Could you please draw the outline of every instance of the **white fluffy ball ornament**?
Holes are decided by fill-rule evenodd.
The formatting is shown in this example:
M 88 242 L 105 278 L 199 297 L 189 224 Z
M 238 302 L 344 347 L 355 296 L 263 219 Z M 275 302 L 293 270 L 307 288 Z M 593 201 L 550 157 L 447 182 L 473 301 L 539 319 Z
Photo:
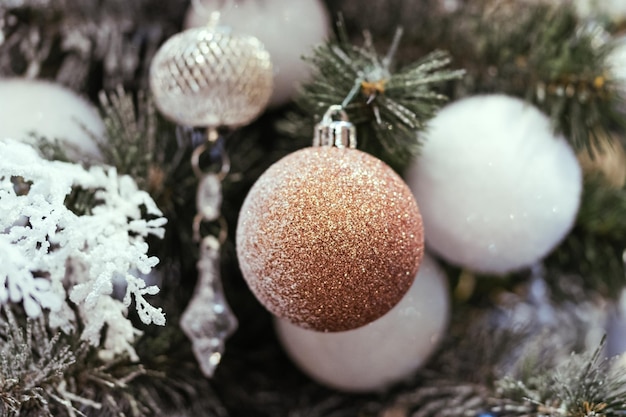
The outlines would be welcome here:
M 360 392 L 380 390 L 409 376 L 422 366 L 441 340 L 449 319 L 449 298 L 445 274 L 433 259 L 425 255 L 417 275 L 409 291 L 395 307 L 382 317 L 362 327 L 345 332 L 327 333 L 312 331 L 295 325 L 284 319 L 276 318 L 275 323 L 280 341 L 290 357 L 310 377 L 328 386 L 345 391 Z
M 613 40 L 615 42 L 615 46 L 607 58 L 607 61 L 609 69 L 609 77 L 618 84 L 622 91 L 626 92 L 626 36 L 622 36 Z
M 451 263 L 482 273 L 503 274 L 532 265 L 550 252 L 566 235 L 572 227 L 579 207 L 582 185 L 581 169 L 572 149 L 562 136 L 555 136 L 548 118 L 533 106 L 521 100 L 502 95 L 487 95 L 467 98 L 448 105 L 433 118 L 428 127 L 423 148 L 406 175 L 406 179 L 418 202 L 423 218 L 427 247 Z
M 622 0 L 574 0 L 574 6 L 579 16 L 584 19 L 588 19 L 602 17 L 609 17 L 613 22 L 618 22 L 626 20 L 626 1 Z
M 34 135 L 44 137 L 51 140 L 58 139 L 69 145 L 66 150 L 68 157 L 74 160 L 79 159 L 84 156 L 96 161 L 100 161 L 102 156 L 94 137 L 99 138 L 103 137 L 105 132 L 105 126 L 95 107 L 73 91 L 61 85 L 46 81 L 20 78 L 0 79 L 0 97 L 3 104 L 3 110 L 0 114 L 0 138 L 10 138 L 22 141 L 31 141 Z
M 213 11 L 220 11 L 219 23 L 229 27 L 239 33 L 244 33 L 257 37 L 269 52 L 274 70 L 274 91 L 270 100 L 270 106 L 278 106 L 289 101 L 296 91 L 299 85 L 309 77 L 310 65 L 302 60 L 302 56 L 309 54 L 312 47 L 324 41 L 329 32 L 329 16 L 321 0 L 270 0 L 262 1 L 240 0 L 195 0 L 187 13 L 185 28 L 207 25 Z
M 581 20 L 592 20 L 600 18 L 605 19 L 607 18 L 614 22 L 619 22 L 626 19 L 626 2 L 623 0 L 550 0 L 549 2 L 559 7 L 565 5 L 572 5 L 576 13 Z M 546 0 L 526 0 L 526 2 L 531 4 L 544 3 Z

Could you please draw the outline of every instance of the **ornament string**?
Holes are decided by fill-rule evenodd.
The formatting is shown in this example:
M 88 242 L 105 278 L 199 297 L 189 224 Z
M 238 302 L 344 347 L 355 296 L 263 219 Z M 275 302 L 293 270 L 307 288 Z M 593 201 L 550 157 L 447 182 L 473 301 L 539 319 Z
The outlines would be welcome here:
M 211 378 L 225 350 L 225 341 L 237 328 L 237 321 L 230 308 L 225 297 L 221 281 L 220 266 L 220 249 L 227 237 L 227 224 L 220 212 L 222 199 L 222 182 L 229 172 L 230 161 L 224 149 L 223 140 L 216 129 L 208 128 L 206 142 L 195 148 L 191 156 L 191 166 L 198 180 L 198 185 L 196 201 L 197 211 L 193 224 L 194 239 L 199 242 L 198 279 L 192 298 L 182 315 L 180 323 L 181 327 L 192 343 L 192 349 L 204 375 Z M 218 227 L 217 236 L 210 234 L 202 237 L 202 227 L 203 223 L 216 223 Z M 202 156 L 207 154 L 209 161 L 218 163 L 217 170 L 204 171 L 201 165 Z

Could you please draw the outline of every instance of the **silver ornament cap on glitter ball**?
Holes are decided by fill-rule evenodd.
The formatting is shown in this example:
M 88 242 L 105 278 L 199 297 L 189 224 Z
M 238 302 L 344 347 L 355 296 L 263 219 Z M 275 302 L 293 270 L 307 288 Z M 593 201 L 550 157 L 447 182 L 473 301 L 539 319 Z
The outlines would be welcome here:
M 412 284 L 422 259 L 424 239 L 421 214 L 409 188 L 393 170 L 379 159 L 356 149 L 355 130 L 339 106 L 333 106 L 316 129 L 314 146 L 294 152 L 275 163 L 254 184 L 242 205 L 236 233 L 237 254 L 242 274 L 256 297 L 270 312 L 299 326 L 318 331 L 344 331 L 360 327 L 381 317 L 400 301 Z
M 189 126 L 207 126 L 212 127 L 227 126 L 233 128 L 246 125 L 258 116 L 266 106 L 272 93 L 272 66 L 269 54 L 260 41 L 253 36 L 231 32 L 228 28 L 212 24 L 204 27 L 189 29 L 173 36 L 164 43 L 154 57 L 150 68 L 150 85 L 157 107 L 166 117 L 179 124 Z

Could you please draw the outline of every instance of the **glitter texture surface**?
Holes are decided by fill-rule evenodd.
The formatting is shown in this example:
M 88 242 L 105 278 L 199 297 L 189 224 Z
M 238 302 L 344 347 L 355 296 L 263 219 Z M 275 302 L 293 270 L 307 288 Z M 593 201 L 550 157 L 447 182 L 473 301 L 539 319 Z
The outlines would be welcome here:
M 314 147 L 292 153 L 271 166 L 252 187 L 241 209 L 237 231 L 237 253 L 243 275 L 251 289 L 263 305 L 274 314 L 302 327 L 320 331 L 344 331 L 362 326 L 380 317 L 396 305 L 411 286 L 423 255 L 423 230 L 421 216 L 412 194 L 402 179 L 380 160 L 358 150 L 329 147 Z

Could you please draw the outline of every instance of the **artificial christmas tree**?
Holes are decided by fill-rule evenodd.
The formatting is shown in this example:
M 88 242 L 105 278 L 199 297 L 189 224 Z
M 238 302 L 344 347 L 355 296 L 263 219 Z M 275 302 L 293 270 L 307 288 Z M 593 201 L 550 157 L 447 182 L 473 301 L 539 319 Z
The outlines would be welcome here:
M 0 130 L 0 378 L 0 414 L 10 416 L 456 416 L 619 416 L 626 411 L 626 372 L 619 355 L 623 354 L 626 227 L 626 195 L 623 150 L 626 133 L 625 81 L 621 57 L 625 22 L 619 7 L 598 7 L 582 2 L 483 0 L 473 2 L 430 0 L 305 2 L 326 9 L 311 19 L 319 45 L 299 36 L 300 25 L 285 25 L 280 71 L 271 73 L 272 48 L 280 48 L 279 36 L 272 45 L 245 51 L 233 43 L 234 36 L 259 36 L 234 23 L 230 34 L 211 27 L 184 30 L 186 12 L 211 2 L 175 0 L 155 1 L 14 0 L 0 2 L 0 99 L 4 123 L 34 120 L 16 130 Z M 357 149 L 307 148 L 328 108 L 338 108 L 354 126 L 341 125 L 338 136 L 357 137 Z M 463 237 L 476 232 L 466 222 L 503 216 L 537 219 L 539 223 L 507 230 L 506 222 L 479 229 L 480 246 L 491 239 L 499 245 L 476 263 L 455 257 L 452 252 L 480 250 Z M 98 108 L 97 123 L 68 115 L 65 101 L 58 101 L 58 124 L 36 123 L 50 87 L 90 115 Z M 401 176 L 409 182 L 424 213 L 425 249 L 420 241 L 416 209 L 405 197 Z M 263 282 L 261 301 L 281 316 L 298 306 L 295 324 L 273 316 L 257 300 L 245 281 Z M 179 44 L 163 62 L 156 51 L 179 33 L 202 33 Z M 222 4 L 231 19 L 254 8 L 255 0 L 235 0 Z M 318 317 L 343 318 L 342 326 L 305 329 Z M 319 153 L 346 155 L 332 160 L 337 169 L 313 163 Z M 546 217 L 540 204 L 529 204 L 534 191 L 550 202 Z M 76 131 L 98 150 L 71 146 Z M 280 97 L 267 109 L 271 84 L 281 87 Z M 266 171 L 282 182 L 260 188 Z M 37 92 L 5 92 L 10 82 Z M 433 213 L 442 217 L 428 242 Z M 496 97 L 497 111 L 477 102 Z M 505 126 L 489 137 L 480 131 L 490 126 Z M 565 220 L 553 217 L 553 207 L 567 211 Z M 299 62 L 292 74 L 284 68 L 286 62 Z M 322 40 L 325 27 L 334 27 L 336 33 Z M 290 279 L 275 285 L 286 268 Z M 32 107 L 13 104 L 31 97 Z M 250 264 L 264 264 L 249 277 Z M 258 204 L 243 203 L 250 192 Z M 241 121 L 224 116 L 248 113 Z M 445 227 L 449 240 L 436 239 Z M 468 206 L 476 217 L 463 219 Z M 300 55 L 309 69 L 302 75 Z M 494 175 L 488 169 L 502 161 Z M 283 170 L 281 164 L 299 157 Z

